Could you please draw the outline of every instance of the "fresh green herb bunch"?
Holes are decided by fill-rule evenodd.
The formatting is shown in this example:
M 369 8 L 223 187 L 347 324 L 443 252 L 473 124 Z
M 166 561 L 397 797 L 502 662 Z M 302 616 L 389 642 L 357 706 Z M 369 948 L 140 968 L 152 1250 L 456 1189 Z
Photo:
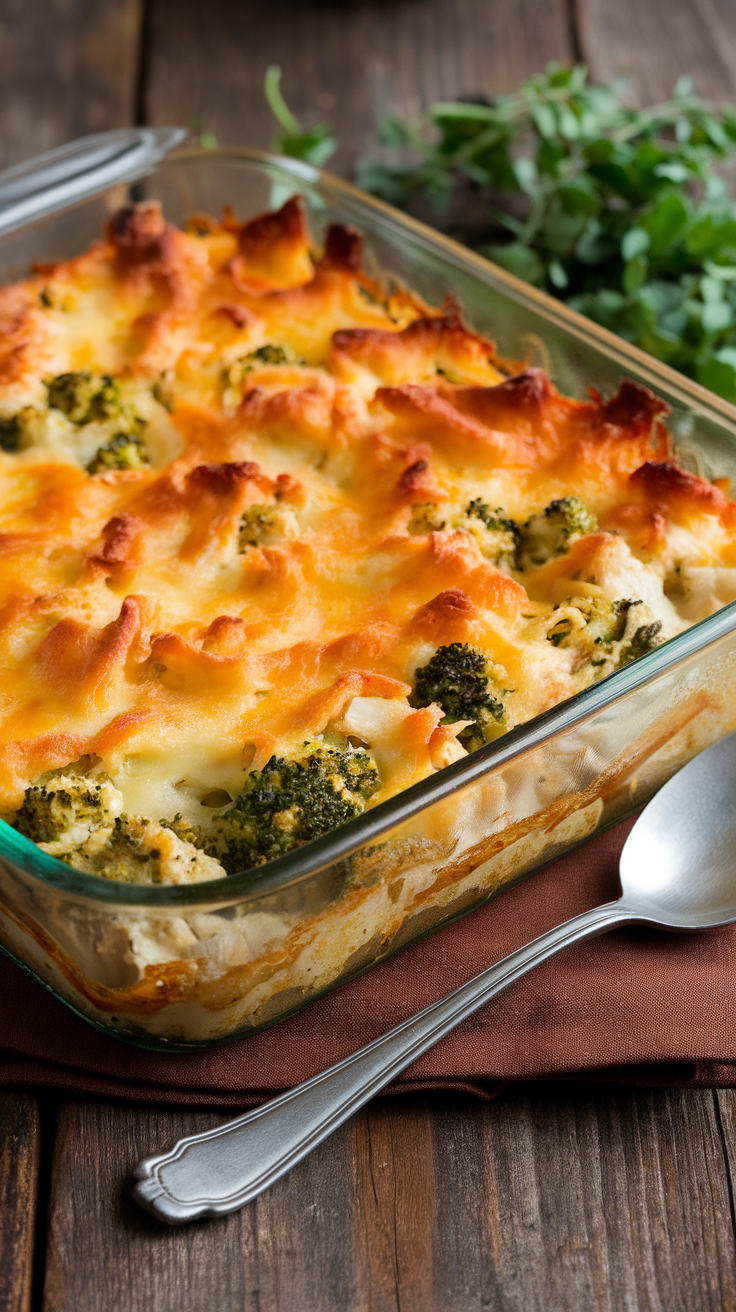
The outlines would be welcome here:
M 731 400 L 736 401 L 736 214 L 723 179 L 713 167 L 736 154 L 736 106 L 715 111 L 694 94 L 690 78 L 680 78 L 670 101 L 641 111 L 624 105 L 621 85 L 589 86 L 585 69 L 555 67 L 523 84 L 518 93 L 493 98 L 488 104 L 450 103 L 433 105 L 421 124 L 406 124 L 392 117 L 382 120 L 378 136 L 399 162 L 362 161 L 357 175 L 362 186 L 405 208 L 416 195 L 445 206 L 460 189 L 479 192 L 494 240 L 473 241 L 481 251 L 513 272 L 561 297 L 578 309 Z
M 718 165 L 731 162 L 736 151 L 736 106 L 714 109 L 694 94 L 690 78 L 680 78 L 669 101 L 643 110 L 631 108 L 623 100 L 624 85 L 590 86 L 585 69 L 553 66 L 512 93 L 478 103 L 472 100 L 436 104 L 416 123 L 386 115 L 378 126 L 382 154 L 359 161 L 356 181 L 367 190 L 402 208 L 428 204 L 436 222 L 519 276 L 554 293 L 580 311 L 736 403 L 736 212 Z M 285 136 L 280 148 L 291 153 Z
M 468 644 L 456 642 L 439 648 L 426 665 L 416 671 L 414 686 L 409 699 L 411 705 L 418 708 L 437 703 L 444 712 L 443 723 L 455 723 L 461 720 L 473 721 L 458 735 L 460 743 L 469 751 L 475 750 L 496 736 L 505 719 L 503 703 L 490 693 L 486 657 Z

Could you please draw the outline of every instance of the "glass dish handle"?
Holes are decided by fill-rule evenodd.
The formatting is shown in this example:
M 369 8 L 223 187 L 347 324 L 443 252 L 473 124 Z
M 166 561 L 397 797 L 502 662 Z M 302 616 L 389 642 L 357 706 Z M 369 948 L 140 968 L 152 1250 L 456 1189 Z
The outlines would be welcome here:
M 198 1217 L 215 1216 L 237 1210 L 274 1183 L 402 1071 L 475 1010 L 541 962 L 570 945 L 633 919 L 620 901 L 594 908 L 548 931 L 341 1062 L 277 1098 L 217 1128 L 181 1140 L 167 1153 L 141 1161 L 135 1173 L 134 1195 L 141 1205 L 168 1224 L 179 1224 Z
M 89 197 L 118 184 L 141 176 L 188 135 L 186 129 L 170 127 L 142 127 L 115 130 L 91 135 L 63 145 L 0 172 L 0 235 L 72 203 Z

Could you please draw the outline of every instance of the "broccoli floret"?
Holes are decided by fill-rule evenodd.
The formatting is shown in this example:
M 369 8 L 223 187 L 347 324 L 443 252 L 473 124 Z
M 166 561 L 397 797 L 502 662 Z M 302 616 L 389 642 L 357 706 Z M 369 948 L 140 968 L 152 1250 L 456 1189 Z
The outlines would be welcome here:
M 611 644 L 623 639 L 628 613 L 632 605 L 639 604 L 630 600 L 618 600 L 611 602 L 606 599 L 575 596 L 566 599 L 559 622 L 548 631 L 547 638 L 553 645 L 564 647 L 581 644 L 583 633 L 585 644 L 590 647 L 601 646 L 610 650 Z M 585 622 L 585 628 L 577 627 L 570 612 L 571 606 Z
M 530 517 L 518 530 L 518 545 L 516 555 L 516 563 L 519 569 L 524 570 L 539 567 L 554 557 L 565 552 L 576 539 L 597 529 L 597 521 L 594 515 L 588 511 L 579 498 L 574 496 L 552 501 L 545 510 Z
M 631 638 L 622 648 L 619 654 L 618 661 L 619 668 L 637 659 L 659 645 L 662 640 L 659 635 L 662 627 L 661 620 L 638 626 Z
M 243 365 L 253 367 L 258 364 L 273 365 L 296 363 L 296 355 L 292 348 L 287 346 L 268 343 L 243 357 L 241 361 Z
M 121 432 L 119 432 L 108 442 L 100 447 L 87 466 L 87 472 L 93 474 L 112 469 L 142 469 L 150 466 L 150 460 L 145 446 L 139 437 Z
M 35 784 L 26 789 L 22 806 L 7 819 L 17 830 L 37 843 L 63 843 L 71 847 L 84 843 L 94 831 L 105 825 L 111 825 L 119 812 L 121 799 L 117 791 L 107 782 L 97 783 L 82 777 L 62 775 L 42 784 Z
M 193 843 L 194 827 L 174 822 L 165 826 L 145 818 L 122 813 L 123 795 L 108 781 L 97 783 L 83 776 L 61 775 L 27 789 L 19 811 L 5 817 L 14 827 L 50 854 L 79 870 L 122 882 L 147 883 L 187 883 L 224 877 L 225 871 L 216 858 L 208 849 L 204 835 L 197 833 L 197 843 Z
M 14 415 L 0 420 L 0 448 L 9 453 L 14 453 L 31 443 L 29 429 L 37 417 L 37 413 L 32 406 L 26 406 Z
M 143 883 L 162 883 L 160 856 L 160 851 L 154 847 L 149 850 L 141 846 L 146 836 L 149 821 L 142 818 L 123 814 L 116 818 L 113 829 L 104 845 L 85 866 L 89 871 L 120 882 Z
M 175 409 L 175 398 L 172 386 L 174 379 L 174 370 L 164 370 L 151 388 L 152 397 L 170 413 Z
M 439 531 L 447 527 L 466 532 L 475 538 L 484 556 L 499 565 L 510 566 L 515 562 L 519 527 L 511 520 L 504 517 L 500 509 L 491 509 L 480 497 L 473 500 L 459 513 L 444 511 L 437 502 L 420 502 L 413 505 L 407 527 L 408 533 L 416 535 Z
M 454 643 L 438 649 L 427 664 L 416 671 L 414 687 L 409 699 L 411 705 L 418 708 L 436 703 L 444 712 L 443 723 L 452 723 L 462 720 L 473 721 L 459 735 L 459 741 L 469 751 L 475 750 L 496 736 L 506 720 L 503 703 L 490 693 L 486 658 L 468 644 Z
M 519 542 L 520 531 L 518 525 L 512 520 L 504 516 L 500 508 L 492 509 L 480 498 L 474 498 L 463 511 L 462 519 L 456 524 L 475 537 L 484 556 L 494 561 L 498 565 L 510 567 L 515 563 Z
M 305 362 L 299 359 L 291 346 L 268 343 L 234 361 L 223 370 L 223 381 L 225 388 L 237 388 L 241 386 L 249 373 L 261 366 L 277 366 L 295 364 L 301 364 Z
M 225 871 L 215 857 L 198 849 L 180 834 L 173 832 L 174 825 L 163 825 L 143 817 L 120 814 L 110 831 L 93 837 L 85 846 L 66 857 L 70 864 L 84 871 L 117 881 L 141 884 L 183 884 L 224 877 Z
M 238 535 L 238 551 L 242 554 L 251 546 L 274 545 L 291 536 L 296 528 L 296 523 L 293 513 L 289 508 L 273 503 L 271 504 L 254 504 L 242 515 Z
M 264 863 L 333 829 L 362 813 L 367 800 L 381 785 L 374 761 L 364 749 L 346 750 L 307 743 L 296 758 L 271 757 L 262 770 L 251 772 L 232 806 L 223 812 L 216 823 L 218 857 L 229 874 Z
M 10 453 L 15 452 L 19 449 L 23 435 L 23 427 L 20 415 L 16 415 L 9 418 L 0 419 L 0 448 L 5 451 Z
M 582 663 L 586 660 L 597 669 L 597 678 L 622 667 L 657 645 L 662 621 L 637 622 L 643 618 L 640 608 L 645 604 L 640 600 L 624 599 L 612 601 L 602 598 L 570 596 L 562 606 L 554 608 L 561 611 L 559 621 L 548 630 L 547 637 L 554 646 L 577 649 Z
M 211 835 L 207 834 L 202 827 L 193 824 L 178 812 L 171 821 L 163 817 L 159 822 L 161 826 L 174 832 L 178 838 L 201 850 L 209 851 L 211 844 Z
M 110 419 L 123 413 L 124 409 L 117 382 L 109 375 L 86 372 L 69 372 L 57 376 L 47 385 L 49 406 L 61 411 L 75 424 L 79 426 L 95 421 Z
M 438 503 L 429 501 L 414 504 L 411 509 L 411 513 L 407 528 L 408 532 L 413 535 L 427 534 L 433 531 L 440 531 L 446 527 L 446 520 L 441 516 Z

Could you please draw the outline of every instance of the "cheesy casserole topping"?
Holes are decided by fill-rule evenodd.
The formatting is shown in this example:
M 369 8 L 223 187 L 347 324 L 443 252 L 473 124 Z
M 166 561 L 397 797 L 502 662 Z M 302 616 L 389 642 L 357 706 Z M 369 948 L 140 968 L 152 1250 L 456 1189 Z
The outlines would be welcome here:
M 736 519 L 725 489 L 680 468 L 670 453 L 661 400 L 631 381 L 610 398 L 566 399 L 539 368 L 507 369 L 497 360 L 493 343 L 466 327 L 456 306 L 432 310 L 405 289 L 384 287 L 363 270 L 361 234 L 333 224 L 319 253 L 312 248 L 299 197 L 251 222 L 195 218 L 185 232 L 168 225 L 155 201 L 125 208 L 112 216 L 104 239 L 73 260 L 38 268 L 27 281 L 0 289 L 0 608 L 0 808 L 7 819 L 53 855 L 94 874 L 144 882 L 205 880 L 257 865 L 349 819 L 601 678 L 736 597 Z

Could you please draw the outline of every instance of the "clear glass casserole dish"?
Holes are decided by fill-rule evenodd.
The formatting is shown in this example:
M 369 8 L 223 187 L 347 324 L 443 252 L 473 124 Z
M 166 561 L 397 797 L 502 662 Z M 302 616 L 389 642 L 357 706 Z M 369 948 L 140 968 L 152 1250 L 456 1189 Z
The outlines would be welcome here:
M 0 820 L 0 947 L 81 1015 L 107 1032 L 144 1046 L 183 1050 L 246 1034 L 273 1022 L 411 941 L 468 911 L 639 806 L 677 769 L 705 746 L 736 728 L 736 696 L 732 691 L 736 644 L 736 601 L 623 669 L 320 839 L 249 872 L 202 884 L 146 887 L 116 883 L 70 869 Z M 244 150 L 182 151 L 158 160 L 177 134 L 170 134 L 126 155 L 126 133 L 97 139 L 94 167 L 83 168 L 72 150 L 68 186 L 50 156 L 39 184 L 31 166 L 0 178 L 0 269 L 3 281 L 21 276 L 32 262 L 69 258 L 97 236 L 108 212 L 127 198 L 158 198 L 168 219 L 179 224 L 192 212 L 219 213 L 227 203 L 244 219 L 302 193 L 316 238 L 329 222 L 353 223 L 364 232 L 375 269 L 401 280 L 435 306 L 451 294 L 462 303 L 470 324 L 493 337 L 505 358 L 534 358 L 547 367 L 560 391 L 582 397 L 591 385 L 610 395 L 626 376 L 653 388 L 672 407 L 669 425 L 681 462 L 707 477 L 736 477 L 736 409 L 554 301 L 432 231 L 310 167 Z

